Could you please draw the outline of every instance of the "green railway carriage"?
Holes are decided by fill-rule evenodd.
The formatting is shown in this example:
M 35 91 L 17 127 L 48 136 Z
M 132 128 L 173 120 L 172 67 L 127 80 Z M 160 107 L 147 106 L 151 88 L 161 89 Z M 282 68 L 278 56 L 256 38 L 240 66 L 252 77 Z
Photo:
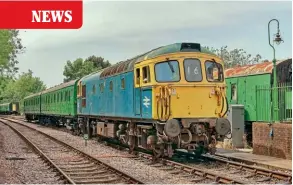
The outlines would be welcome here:
M 41 112 L 41 100 L 40 102 L 41 93 L 36 93 L 24 98 L 24 112 L 26 119 L 30 120 L 34 120 L 38 119 L 39 116 Z
M 66 120 L 70 123 L 73 121 L 77 114 L 76 100 L 77 94 L 77 80 L 72 80 L 74 81 L 67 82 L 48 89 L 39 93 L 35 94 L 29 96 L 24 99 L 24 112 L 27 120 L 29 121 L 33 120 L 37 120 L 42 123 L 50 123 L 57 124 L 62 123 L 64 124 Z
M 232 68 L 226 70 L 225 73 L 227 88 L 226 96 L 229 104 L 240 104 L 244 105 L 244 110 L 245 128 L 248 135 L 251 135 L 252 131 L 252 122 L 272 122 L 272 101 L 273 65 L 271 61 L 258 64 Z M 277 74 L 277 106 L 278 110 L 275 121 L 276 120 L 280 122 L 284 121 L 288 121 L 292 119 L 292 59 L 288 59 L 277 62 L 276 68 Z
M 74 117 L 77 115 L 76 101 L 77 93 L 77 81 L 79 80 L 74 80 L 69 82 L 61 84 L 46 90 L 42 92 L 41 97 L 41 111 L 42 117 L 45 116 L 56 117 L 54 116 L 67 118 Z
M 257 121 L 270 122 L 271 120 L 272 87 L 273 77 L 272 73 L 273 69 L 273 65 L 272 62 L 266 62 L 254 65 L 250 65 L 228 69 L 225 71 L 227 86 L 227 97 L 229 104 L 243 104 L 245 107 L 245 122 L 253 122 Z M 278 97 L 278 110 L 279 108 L 278 119 L 281 120 L 287 120 L 292 118 L 292 112 L 290 114 L 290 110 L 292 111 L 291 104 L 292 98 L 292 75 L 292 59 L 289 59 L 277 62 L 277 79 L 278 91 L 277 89 Z
M 9 102 L 11 103 L 6 103 L 0 104 L 0 114 L 19 114 L 19 102 Z

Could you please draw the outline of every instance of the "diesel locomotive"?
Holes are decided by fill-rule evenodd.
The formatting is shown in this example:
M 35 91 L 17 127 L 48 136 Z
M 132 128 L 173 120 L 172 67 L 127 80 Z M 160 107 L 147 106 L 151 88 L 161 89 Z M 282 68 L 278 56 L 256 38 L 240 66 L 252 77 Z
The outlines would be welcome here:
M 223 65 L 223 61 L 215 55 L 207 51 L 197 43 L 177 43 L 160 47 L 128 60 L 120 62 L 112 66 L 86 76 L 80 79 L 57 86 L 35 95 L 31 96 L 25 100 L 40 96 L 36 106 L 41 110 L 37 113 L 25 112 L 28 119 L 35 119 L 48 122 L 63 123 L 76 134 L 86 134 L 90 137 L 94 136 L 114 139 L 128 145 L 131 151 L 135 148 L 141 148 L 153 151 L 156 157 L 172 156 L 175 149 L 185 149 L 191 152 L 209 153 L 215 153 L 217 140 L 222 139 L 231 132 L 230 123 L 225 117 L 228 107 Z

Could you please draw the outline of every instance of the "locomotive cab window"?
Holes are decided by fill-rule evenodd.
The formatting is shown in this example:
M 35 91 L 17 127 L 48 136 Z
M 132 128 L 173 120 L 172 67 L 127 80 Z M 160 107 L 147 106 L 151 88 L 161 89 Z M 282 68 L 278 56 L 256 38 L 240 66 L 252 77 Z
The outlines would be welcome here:
M 186 81 L 191 82 L 198 82 L 202 81 L 202 73 L 201 64 L 200 60 L 196 59 L 185 59 L 184 62 L 185 77 Z
M 237 100 L 237 88 L 236 84 L 231 84 L 231 100 Z
M 140 83 L 140 69 L 138 69 L 140 68 L 136 69 L 136 73 L 135 80 L 136 85 L 139 85 Z
M 212 82 L 222 82 L 224 80 L 223 73 L 223 69 L 222 65 L 214 61 L 206 61 L 205 63 L 206 75 L 207 81 Z
M 180 76 L 179 65 L 177 61 L 165 61 L 167 62 L 162 62 L 155 64 L 155 77 L 157 82 L 179 82 L 180 80 Z
M 143 83 L 149 83 L 150 81 L 150 73 L 149 66 L 146 66 L 142 68 L 143 76 Z

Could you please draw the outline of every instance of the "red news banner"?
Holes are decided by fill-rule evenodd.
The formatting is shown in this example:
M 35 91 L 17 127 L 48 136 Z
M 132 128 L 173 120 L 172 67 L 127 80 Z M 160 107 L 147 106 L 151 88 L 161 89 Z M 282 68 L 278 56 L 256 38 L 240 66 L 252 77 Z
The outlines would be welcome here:
M 0 0 L 0 29 L 78 29 L 82 26 L 83 20 L 83 4 L 82 0 Z

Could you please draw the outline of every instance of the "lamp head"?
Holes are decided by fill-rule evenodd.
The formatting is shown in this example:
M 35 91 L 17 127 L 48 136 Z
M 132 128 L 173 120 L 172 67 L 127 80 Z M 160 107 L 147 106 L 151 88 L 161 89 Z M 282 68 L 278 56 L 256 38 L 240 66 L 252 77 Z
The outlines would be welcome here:
M 275 37 L 274 41 L 278 46 L 281 42 L 285 42 L 282 40 L 280 33 L 279 35 L 279 31 L 276 35 L 276 37 Z

